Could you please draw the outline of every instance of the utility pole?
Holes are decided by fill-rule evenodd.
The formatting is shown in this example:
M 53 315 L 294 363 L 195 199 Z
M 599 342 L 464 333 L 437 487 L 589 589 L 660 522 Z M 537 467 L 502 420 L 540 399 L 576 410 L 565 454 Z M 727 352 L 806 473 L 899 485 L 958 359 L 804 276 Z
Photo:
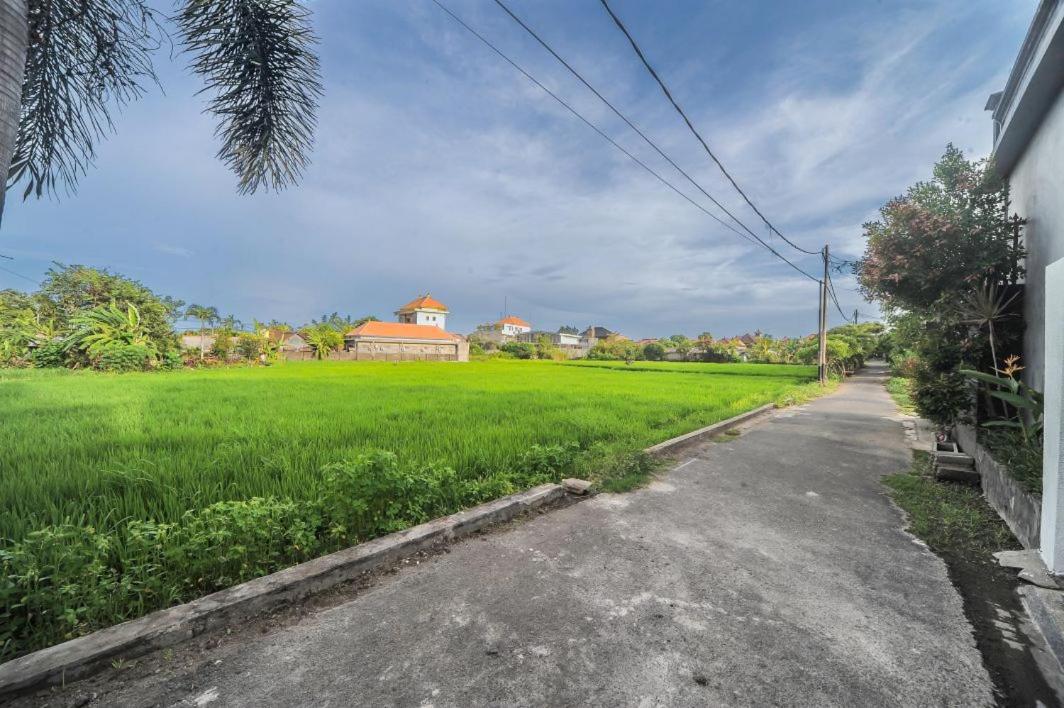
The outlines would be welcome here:
M 855 309 L 854 314 L 854 324 L 857 325 L 858 323 L 858 319 L 859 313 L 857 309 Z
M 820 299 L 819 326 L 818 380 L 821 385 L 826 385 L 827 381 L 827 301 L 829 254 L 829 246 L 826 244 L 822 252 L 824 265 L 823 278 L 821 282 Z

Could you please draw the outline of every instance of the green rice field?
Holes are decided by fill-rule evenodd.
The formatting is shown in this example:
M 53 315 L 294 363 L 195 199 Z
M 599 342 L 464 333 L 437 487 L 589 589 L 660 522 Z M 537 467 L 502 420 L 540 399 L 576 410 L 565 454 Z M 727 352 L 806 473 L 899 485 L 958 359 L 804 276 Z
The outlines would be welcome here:
M 304 362 L 265 368 L 235 368 L 120 375 L 48 370 L 0 372 L 0 538 L 17 539 L 33 528 L 65 521 L 102 525 L 130 518 L 174 521 L 186 510 L 219 501 L 270 495 L 300 499 L 308 493 L 321 466 L 374 448 L 393 451 L 402 463 L 445 463 L 468 475 L 505 470 L 533 444 L 575 443 L 605 463 L 615 454 L 631 451 L 774 400 L 816 374 L 806 366 L 645 362 L 550 362 L 495 360 L 458 365 L 446 363 Z
M 27 370 L 0 372 L 0 661 L 260 576 L 317 556 L 540 483 L 572 476 L 593 478 L 606 490 L 625 490 L 645 479 L 654 466 L 639 449 L 769 402 L 792 402 L 808 396 L 815 370 L 797 366 L 491 360 L 463 363 L 304 362 L 261 368 L 233 368 L 113 375 L 86 372 Z

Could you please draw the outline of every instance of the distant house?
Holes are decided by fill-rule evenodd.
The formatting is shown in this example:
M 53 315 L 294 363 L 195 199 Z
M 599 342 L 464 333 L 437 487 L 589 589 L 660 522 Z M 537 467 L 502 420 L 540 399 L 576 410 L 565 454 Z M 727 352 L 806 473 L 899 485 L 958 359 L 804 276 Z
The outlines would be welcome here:
M 369 321 L 347 332 L 344 338 L 344 353 L 340 358 L 363 360 L 403 361 L 414 360 L 453 361 L 468 361 L 469 344 L 462 336 L 444 331 L 445 316 L 449 312 L 445 305 L 425 295 L 395 311 L 400 322 Z
M 449 312 L 446 306 L 437 300 L 433 299 L 430 294 L 426 293 L 403 306 L 395 312 L 399 323 L 408 324 L 436 326 L 441 329 L 446 329 L 446 317 Z
M 288 352 L 296 352 L 311 351 L 311 348 L 301 332 L 276 328 L 269 328 L 267 336 L 271 342 L 278 344 L 281 351 Z
M 591 347 L 600 340 L 604 340 L 608 338 L 623 338 L 623 336 L 604 327 L 600 326 L 590 326 L 580 334 L 580 346 Z
M 569 347 L 580 347 L 580 335 L 559 331 L 558 332 L 542 331 L 529 331 L 519 336 L 518 340 L 534 343 L 538 341 L 541 337 L 547 338 L 553 345 L 564 348 Z
M 511 314 L 495 323 L 495 328 L 506 336 L 515 337 L 532 331 L 532 326 L 524 320 Z

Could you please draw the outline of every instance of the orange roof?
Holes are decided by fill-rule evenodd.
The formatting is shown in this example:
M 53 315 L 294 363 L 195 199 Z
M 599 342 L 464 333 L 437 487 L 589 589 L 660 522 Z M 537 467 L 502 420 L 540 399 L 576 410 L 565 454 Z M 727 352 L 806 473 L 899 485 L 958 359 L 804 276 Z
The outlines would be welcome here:
M 523 327 L 532 327 L 529 323 L 518 317 L 510 315 L 495 323 L 500 326 L 508 324 Z
M 347 332 L 346 337 L 365 337 L 372 338 L 377 337 L 394 339 L 454 341 L 460 339 L 457 335 L 445 331 L 433 325 L 422 325 L 373 321 L 369 321 Z
M 433 299 L 427 292 L 426 294 L 415 299 L 400 308 L 396 313 L 402 313 L 425 309 L 442 311 L 443 312 L 449 312 L 448 308 L 443 304 L 437 300 Z

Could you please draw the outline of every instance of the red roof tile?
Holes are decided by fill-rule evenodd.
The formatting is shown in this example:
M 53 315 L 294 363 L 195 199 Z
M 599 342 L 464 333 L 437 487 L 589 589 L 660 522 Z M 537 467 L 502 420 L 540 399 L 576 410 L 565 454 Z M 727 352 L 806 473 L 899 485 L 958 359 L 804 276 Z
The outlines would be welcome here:
M 397 313 L 404 313 L 422 309 L 438 310 L 444 312 L 449 312 L 448 308 L 443 304 L 426 293 L 426 294 L 413 300 L 397 310 Z
M 347 332 L 346 337 L 364 337 L 373 338 L 377 337 L 393 339 L 456 341 L 460 339 L 457 335 L 445 331 L 435 326 L 429 325 L 369 321 Z

